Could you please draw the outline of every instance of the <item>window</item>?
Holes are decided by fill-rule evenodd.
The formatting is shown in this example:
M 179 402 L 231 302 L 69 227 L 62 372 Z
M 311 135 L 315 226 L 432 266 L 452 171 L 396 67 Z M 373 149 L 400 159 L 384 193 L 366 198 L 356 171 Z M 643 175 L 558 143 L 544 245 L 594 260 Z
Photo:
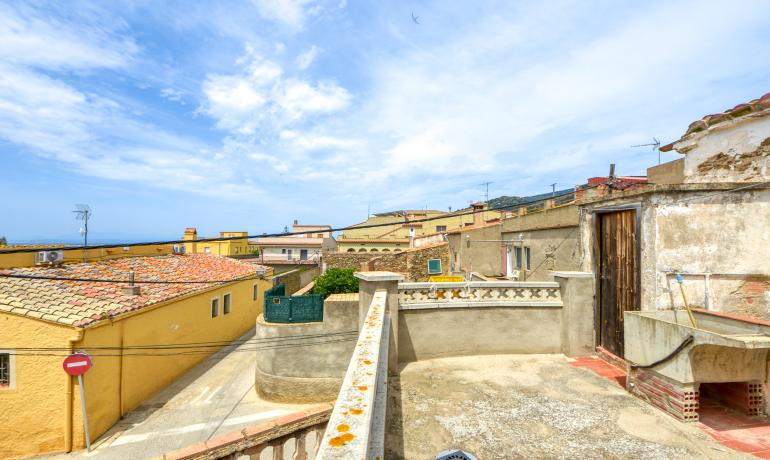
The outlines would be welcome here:
M 292 255 L 293 251 L 292 249 L 288 249 L 286 253 L 287 255 L 287 260 L 292 260 Z
M 204 253 L 206 254 L 210 254 L 211 252 L 210 247 L 204 247 Z
M 324 234 L 322 233 L 320 233 L 316 235 L 318 239 L 319 238 L 324 238 Z
M 355 252 L 355 249 L 354 248 L 350 248 L 346 251 L 349 252 Z
M 280 251 L 282 251 L 282 254 L 286 254 L 287 251 L 286 248 L 284 248 Z
M 446 232 L 447 230 L 447 229 L 446 225 L 437 225 L 436 228 L 436 232 Z
M 0 353 L 0 388 L 11 387 L 11 355 L 8 353 Z
M 428 274 L 441 274 L 442 272 L 441 260 L 439 259 L 431 259 L 427 261 Z
M 253 299 L 254 301 L 258 300 L 259 294 L 259 286 L 258 284 L 254 284 L 253 287 Z
M 516 269 L 522 269 L 522 263 L 526 263 L 526 270 L 531 270 L 531 262 L 530 247 L 517 247 L 514 248 L 516 261 Z M 523 256 L 525 260 L 522 259 L 522 248 L 524 252 Z
M 230 313 L 231 309 L 231 295 L 232 294 L 228 293 L 223 295 L 223 314 L 226 315 Z
M 219 298 L 215 298 L 211 300 L 211 317 L 214 318 L 218 316 L 219 312 Z

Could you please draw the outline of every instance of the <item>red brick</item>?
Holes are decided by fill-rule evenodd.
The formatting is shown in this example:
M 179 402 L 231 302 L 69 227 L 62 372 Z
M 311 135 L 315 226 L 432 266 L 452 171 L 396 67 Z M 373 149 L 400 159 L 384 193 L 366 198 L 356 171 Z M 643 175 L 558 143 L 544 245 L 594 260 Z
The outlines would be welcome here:
M 308 417 L 304 412 L 293 412 L 295 413 L 288 414 L 275 419 L 275 423 L 278 425 L 285 425 L 300 421 Z
M 227 446 L 228 445 L 236 443 L 243 440 L 245 435 L 240 431 L 236 431 L 219 436 L 206 441 L 206 444 L 209 449 L 213 449 Z
M 259 435 L 270 431 L 275 428 L 276 424 L 273 420 L 268 422 L 265 422 L 247 427 L 243 431 L 244 436 L 249 437 Z
M 203 453 L 205 453 L 208 449 L 205 443 L 199 442 L 182 449 L 177 450 L 170 453 L 165 454 L 165 460 L 181 460 L 193 458 L 199 456 Z

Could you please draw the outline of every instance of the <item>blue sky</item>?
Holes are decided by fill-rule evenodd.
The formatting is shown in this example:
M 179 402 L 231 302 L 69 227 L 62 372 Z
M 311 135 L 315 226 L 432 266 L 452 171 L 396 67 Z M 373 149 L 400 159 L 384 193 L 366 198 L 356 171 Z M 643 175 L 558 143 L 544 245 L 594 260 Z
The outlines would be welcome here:
M 483 197 L 482 182 L 491 181 L 490 195 L 525 195 L 546 192 L 554 181 L 563 189 L 607 172 L 609 163 L 616 163 L 618 174 L 641 174 L 658 160 L 654 151 L 629 148 L 657 136 L 665 142 L 677 139 L 692 121 L 770 92 L 770 2 L 619 2 L 613 1 L 481 2 L 408 2 L 277 0 L 206 2 L 4 2 L 0 8 L 0 234 L 12 239 L 77 238 L 79 225 L 71 213 L 75 203 L 89 203 L 94 211 L 91 237 L 136 239 L 178 237 L 188 225 L 208 235 L 223 230 L 278 231 L 295 219 L 308 223 L 350 224 L 364 219 L 369 206 L 372 212 L 403 208 L 456 208 Z

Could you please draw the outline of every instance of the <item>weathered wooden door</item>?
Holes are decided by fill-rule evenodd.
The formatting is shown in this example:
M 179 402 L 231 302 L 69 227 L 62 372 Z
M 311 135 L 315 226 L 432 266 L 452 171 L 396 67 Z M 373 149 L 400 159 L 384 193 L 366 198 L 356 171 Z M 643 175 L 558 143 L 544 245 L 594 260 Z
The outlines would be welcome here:
M 638 291 L 637 218 L 635 209 L 599 214 L 599 270 L 600 274 L 599 293 L 599 328 L 598 339 L 599 345 L 618 356 L 623 357 L 624 353 L 623 320 L 623 311 L 639 310 Z

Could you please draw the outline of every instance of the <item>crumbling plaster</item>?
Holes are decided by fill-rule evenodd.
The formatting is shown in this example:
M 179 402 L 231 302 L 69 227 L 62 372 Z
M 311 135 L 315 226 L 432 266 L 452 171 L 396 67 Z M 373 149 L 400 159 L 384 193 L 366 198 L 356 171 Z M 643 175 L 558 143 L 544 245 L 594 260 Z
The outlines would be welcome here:
M 685 154 L 684 183 L 737 182 L 747 182 L 767 180 L 770 175 L 770 115 L 770 110 L 760 114 L 721 124 L 675 143 L 675 150 Z
M 626 205 L 639 205 L 641 212 L 641 227 L 638 231 L 641 252 L 640 269 L 641 273 L 640 306 L 642 310 L 682 308 L 683 300 L 675 279 L 675 272 L 683 273 L 685 292 L 691 305 L 760 318 L 770 319 L 770 234 L 767 230 L 770 226 L 770 187 L 762 186 L 735 192 L 728 191 L 740 184 L 727 184 L 707 186 L 698 184 L 694 186 L 665 186 L 628 194 L 619 194 L 618 198 L 596 201 L 585 205 L 586 217 L 581 226 L 580 237 L 583 254 L 582 270 L 593 270 L 594 210 Z M 708 272 L 708 297 L 706 282 Z

